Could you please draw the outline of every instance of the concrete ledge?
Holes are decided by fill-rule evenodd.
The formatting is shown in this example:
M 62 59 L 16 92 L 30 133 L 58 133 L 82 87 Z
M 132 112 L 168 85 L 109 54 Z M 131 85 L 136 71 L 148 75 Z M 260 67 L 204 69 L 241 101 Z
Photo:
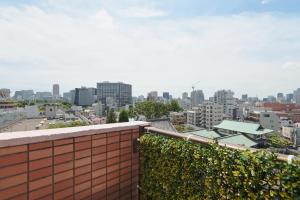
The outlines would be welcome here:
M 34 143 L 52 140 L 62 139 L 66 138 L 98 134 L 110 132 L 119 131 L 125 130 L 129 128 L 136 128 L 148 126 L 151 124 L 147 122 L 137 121 L 134 122 L 118 123 L 110 124 L 96 125 L 76 127 L 66 128 L 52 129 L 40 130 L 28 131 L 14 132 L 0 133 L 0 147 L 16 146 L 19 145 Z

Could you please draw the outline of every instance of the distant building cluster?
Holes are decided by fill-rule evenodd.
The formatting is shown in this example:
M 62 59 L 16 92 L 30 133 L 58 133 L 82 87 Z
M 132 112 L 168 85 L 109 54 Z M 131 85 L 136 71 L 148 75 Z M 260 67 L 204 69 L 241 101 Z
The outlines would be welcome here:
M 175 126 L 194 128 L 208 131 L 200 133 L 217 135 L 216 128 L 226 120 L 245 123 L 238 125 L 252 127 L 247 124 L 258 124 L 261 128 L 273 131 L 279 133 L 284 137 L 292 142 L 295 148 L 299 147 L 299 141 L 300 135 L 299 131 L 300 115 L 300 88 L 286 94 L 280 92 L 275 95 L 270 95 L 262 99 L 256 97 L 252 97 L 247 94 L 242 94 L 240 98 L 235 97 L 235 93 L 231 90 L 222 89 L 217 91 L 210 97 L 205 97 L 203 90 L 197 89 L 193 85 L 191 93 L 183 92 L 181 97 L 175 99 L 168 91 L 164 91 L 161 96 L 156 90 L 148 92 L 146 96 L 142 95 L 136 97 L 132 96 L 132 85 L 120 82 L 98 82 L 95 87 L 78 87 L 73 89 L 68 92 L 64 92 L 62 97 L 59 84 L 52 84 L 52 92 L 44 91 L 34 92 L 32 89 L 16 91 L 11 97 L 11 90 L 4 88 L 0 89 L 0 110 L 2 113 L 2 124 L 5 124 L 26 118 L 31 119 L 43 116 L 50 119 L 60 119 L 65 121 L 80 120 L 84 121 L 89 124 L 94 124 L 105 123 L 106 117 L 109 110 L 119 111 L 123 109 L 127 109 L 137 103 L 147 101 L 163 103 L 165 104 L 175 100 L 183 110 L 179 112 L 171 112 L 163 119 L 151 119 L 153 124 L 157 124 L 161 127 L 169 127 L 170 130 L 175 130 Z M 21 109 L 17 109 L 17 104 L 9 99 L 32 102 L 39 100 L 49 103 L 43 112 L 38 105 L 27 105 Z M 257 140 L 250 135 L 243 134 L 234 138 L 228 136 L 228 140 L 233 140 L 239 138 L 244 140 L 246 136 L 250 140 L 255 140 L 255 144 L 261 144 Z M 72 107 L 66 110 L 59 102 L 68 102 Z M 136 119 L 143 120 L 146 116 L 137 116 Z M 221 134 L 223 138 L 226 131 L 223 130 Z M 225 122 L 229 126 L 229 122 Z

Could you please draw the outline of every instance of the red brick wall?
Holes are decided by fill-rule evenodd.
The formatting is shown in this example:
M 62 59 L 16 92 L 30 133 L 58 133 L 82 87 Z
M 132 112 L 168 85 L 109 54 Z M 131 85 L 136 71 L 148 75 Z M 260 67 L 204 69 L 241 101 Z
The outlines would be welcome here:
M 4 147 L 0 148 L 0 200 L 12 199 L 16 200 L 27 199 L 33 200 L 60 199 L 68 200 L 75 199 L 138 199 L 138 192 L 137 188 L 138 180 L 138 167 L 139 157 L 138 152 L 134 151 L 133 141 L 140 136 L 138 127 L 126 130 L 64 139 L 47 141 L 38 143 L 9 147 Z

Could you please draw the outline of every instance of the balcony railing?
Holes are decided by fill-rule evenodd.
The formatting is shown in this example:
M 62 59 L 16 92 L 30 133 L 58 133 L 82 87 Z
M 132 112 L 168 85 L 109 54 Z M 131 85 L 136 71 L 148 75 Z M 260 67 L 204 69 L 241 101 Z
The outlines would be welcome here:
M 137 139 L 142 131 L 144 126 L 148 126 L 148 123 L 142 122 L 131 122 L 127 123 L 113 124 L 57 129 L 6 133 L 0 133 L 0 200 L 15 200 L 23 199 L 30 200 L 53 199 L 51 200 L 62 199 L 138 199 L 138 196 L 139 154 L 137 150 Z
M 277 154 L 257 153 L 255 149 L 248 149 L 240 146 L 224 144 L 214 144 L 215 141 L 190 135 L 186 136 L 178 133 L 165 131 L 151 127 L 145 122 L 129 122 L 112 124 L 58 129 L 5 133 L 0 134 L 0 200 L 23 199 L 29 200 L 42 199 L 98 199 L 211 199 L 246 199 L 251 197 L 244 195 L 251 194 L 258 198 L 268 197 L 272 199 L 290 199 L 298 197 L 300 185 L 299 178 L 300 168 L 299 161 L 289 156 Z

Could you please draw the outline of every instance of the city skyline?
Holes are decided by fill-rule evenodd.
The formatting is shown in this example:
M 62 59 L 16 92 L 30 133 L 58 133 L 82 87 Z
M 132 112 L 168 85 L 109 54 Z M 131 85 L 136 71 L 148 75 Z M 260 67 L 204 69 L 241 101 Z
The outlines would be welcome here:
M 182 98 L 182 94 L 186 92 L 188 93 L 188 97 L 191 98 L 191 95 L 193 91 L 192 89 L 189 91 L 179 91 L 179 95 L 177 96 L 170 92 L 172 90 L 161 90 L 161 91 L 153 89 L 146 92 L 147 93 L 142 93 L 138 94 L 134 93 L 134 85 L 132 85 L 132 97 L 137 97 L 143 95 L 146 99 L 150 92 L 158 92 L 158 96 L 163 98 L 163 92 L 167 92 L 174 98 Z M 296 88 L 288 91 L 278 91 L 273 94 L 268 94 L 264 96 L 253 95 L 249 95 L 247 92 L 239 94 L 235 93 L 236 92 L 232 90 L 235 98 L 242 99 L 243 94 L 248 96 L 246 97 L 257 97 L 261 100 L 264 98 L 270 97 L 272 96 L 276 98 L 278 94 L 283 94 L 285 99 L 287 94 L 294 94 L 294 90 L 295 91 L 300 88 Z M 34 93 L 47 92 L 53 93 L 51 91 L 53 88 L 46 90 L 36 90 L 32 88 L 13 90 L 12 89 L 3 87 L 5 89 L 9 89 L 10 91 L 10 96 L 12 97 L 16 91 L 29 90 L 33 90 Z M 210 98 L 208 97 L 213 97 L 216 92 L 222 90 L 230 90 L 232 89 L 226 88 L 228 89 L 220 88 L 215 91 L 214 90 L 211 94 L 202 89 L 198 88 L 195 88 L 195 92 L 196 90 L 200 90 L 202 91 L 204 95 L 204 99 L 208 100 Z M 79 87 L 75 86 L 75 87 L 65 91 L 60 91 L 60 94 L 62 97 L 63 93 L 67 93 L 71 91 L 81 87 L 88 88 L 93 88 L 97 89 L 97 84 L 96 82 L 96 87 L 94 86 L 81 86 Z M 103 82 L 114 83 L 119 83 L 132 84 L 126 82 L 118 81 L 114 82 L 110 81 L 105 81 Z M 59 87 L 61 87 L 60 83 L 59 85 L 58 83 Z M 53 86 L 52 84 L 51 87 Z
M 56 82 L 60 83 L 62 92 L 81 86 L 94 87 L 97 82 L 107 80 L 114 82 L 122 81 L 133 85 L 133 95 L 146 94 L 154 89 L 160 92 L 167 91 L 174 96 L 179 96 L 185 91 L 190 93 L 193 83 L 200 81 L 196 88 L 204 91 L 206 96 L 212 96 L 214 92 L 220 89 L 232 89 L 239 98 L 243 93 L 260 98 L 271 95 L 275 95 L 279 92 L 291 93 L 300 86 L 298 74 L 300 74 L 300 28 L 299 3 L 293 0 L 282 1 L 278 0 L 260 0 L 248 2 L 240 0 L 223 3 L 205 0 L 177 1 L 172 2 L 127 0 L 120 3 L 115 0 L 108 1 L 76 0 L 71 2 L 66 0 L 54 1 L 47 0 L 9 1 L 0 1 L 0 85 L 13 91 L 32 88 L 36 91 L 51 91 L 50 86 Z

